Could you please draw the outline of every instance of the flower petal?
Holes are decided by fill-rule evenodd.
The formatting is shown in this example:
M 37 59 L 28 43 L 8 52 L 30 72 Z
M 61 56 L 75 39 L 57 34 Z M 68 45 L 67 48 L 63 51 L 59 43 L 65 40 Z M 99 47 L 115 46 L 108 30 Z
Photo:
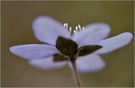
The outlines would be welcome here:
M 88 55 L 80 57 L 77 58 L 76 63 L 77 68 L 79 72 L 84 73 L 96 72 L 102 70 L 105 66 L 105 64 L 101 57 L 97 55 L 91 54 Z M 71 63 L 69 65 L 72 69 L 71 64 Z
M 72 38 L 75 42 L 76 41 L 79 46 L 80 48 L 80 46 L 92 44 L 101 40 L 107 37 L 110 31 L 110 29 L 109 25 L 108 25 L 104 23 L 94 23 L 89 25 L 83 28 L 86 28 L 82 31 L 74 34 Z
M 19 45 L 11 47 L 10 46 L 10 51 L 14 54 L 23 58 L 28 59 L 41 59 L 46 57 L 51 56 L 56 53 L 58 53 L 58 50 L 53 46 L 42 44 L 28 44 L 24 45 Z
M 45 58 L 46 59 L 35 60 L 31 60 L 30 59 L 29 64 L 40 69 L 46 70 L 58 68 L 62 67 L 67 64 L 67 61 L 54 62 L 53 59 L 52 55 L 51 57 Z
M 99 54 L 103 54 L 108 53 L 112 51 L 120 48 L 128 44 L 128 42 L 129 44 L 133 36 L 131 33 L 127 32 L 120 34 L 111 38 L 106 39 L 101 41 L 95 44 L 100 45 L 104 47 L 100 49 L 93 53 Z
M 56 41 L 56 39 L 59 37 L 57 36 L 62 36 L 68 38 L 70 38 L 70 34 L 67 29 L 65 29 L 63 25 L 57 21 L 51 18 L 52 17 L 43 16 L 39 16 L 41 17 L 37 17 L 33 22 L 32 27 L 34 31 L 36 38 L 43 42 L 50 44 L 55 45 Z

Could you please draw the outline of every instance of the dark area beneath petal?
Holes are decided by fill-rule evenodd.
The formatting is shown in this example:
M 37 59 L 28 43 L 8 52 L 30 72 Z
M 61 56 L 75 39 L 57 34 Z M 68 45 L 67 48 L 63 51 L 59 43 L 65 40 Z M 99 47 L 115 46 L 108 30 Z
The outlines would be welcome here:
M 64 61 L 68 61 L 68 58 L 65 56 L 59 53 L 55 54 L 53 56 L 53 61 L 55 62 Z
M 60 36 L 60 38 L 59 36 L 56 42 L 56 48 L 63 54 L 67 56 L 72 57 L 76 54 L 78 50 L 78 46 L 75 42 L 71 40 Z
M 99 45 L 85 45 L 87 46 L 83 46 L 78 49 L 78 56 L 82 56 L 92 53 L 97 50 L 103 47 Z

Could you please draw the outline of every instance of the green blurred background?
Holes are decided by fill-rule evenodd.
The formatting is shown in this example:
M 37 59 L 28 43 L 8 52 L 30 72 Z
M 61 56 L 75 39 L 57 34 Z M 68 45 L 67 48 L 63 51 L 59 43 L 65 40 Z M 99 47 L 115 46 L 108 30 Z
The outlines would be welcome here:
M 26 60 L 14 55 L 9 52 L 9 47 L 16 45 L 36 43 L 42 43 L 36 39 L 33 33 L 31 26 L 32 21 L 37 17 L 42 15 L 46 15 L 51 16 L 56 19 L 64 23 L 65 22 L 69 23 L 70 26 L 74 27 L 78 24 L 84 26 L 90 23 L 97 22 L 105 22 L 110 25 L 112 29 L 109 37 L 111 37 L 126 31 L 133 33 L 134 31 L 134 14 L 133 16 L 134 10 L 134 5 L 133 1 L 127 2 L 129 1 L 100 1 L 102 2 L 97 1 L 93 2 L 93 1 L 56 1 L 57 2 L 51 1 L 46 1 L 42 2 L 36 1 L 28 1 L 24 2 L 22 1 L 18 2 L 14 1 L 11 2 L 7 1 L 3 1 L 2 4 L 2 71 L 1 76 L 2 86 L 9 87 L 18 87 L 16 86 L 23 87 L 45 87 L 43 86 L 50 87 L 48 86 L 55 87 L 66 87 L 75 86 L 71 70 L 66 66 L 60 69 L 52 70 L 41 70 L 36 68 L 29 65 Z M 101 71 L 96 73 L 80 74 L 81 79 L 83 86 L 88 87 L 115 87 L 130 87 L 134 85 L 134 54 L 133 39 L 130 44 L 122 48 L 110 53 L 105 55 L 101 55 L 106 63 L 106 68 Z

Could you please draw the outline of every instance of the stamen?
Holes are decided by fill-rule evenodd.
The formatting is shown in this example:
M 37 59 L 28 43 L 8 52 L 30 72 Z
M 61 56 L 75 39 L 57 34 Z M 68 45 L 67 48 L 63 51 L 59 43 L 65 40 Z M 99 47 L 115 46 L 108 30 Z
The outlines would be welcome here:
M 76 30 L 74 30 L 74 33 L 76 33 Z
M 76 33 L 84 30 L 86 28 L 82 27 L 81 26 L 79 23 L 76 27 L 75 25 L 75 30 L 74 28 L 73 33 Z M 68 23 L 64 23 L 63 27 L 64 25 L 64 28 L 69 29 L 70 35 L 72 32 L 72 27 L 68 27 Z
M 76 32 L 78 29 L 77 25 L 75 28 Z
M 64 23 L 64 26 L 67 30 L 68 26 L 68 23 Z
M 71 35 L 72 29 L 72 27 L 69 27 L 69 31 Z
M 79 28 L 76 26 L 75 29 L 76 30 Z
M 79 30 L 81 30 L 81 27 L 79 23 L 78 26 Z

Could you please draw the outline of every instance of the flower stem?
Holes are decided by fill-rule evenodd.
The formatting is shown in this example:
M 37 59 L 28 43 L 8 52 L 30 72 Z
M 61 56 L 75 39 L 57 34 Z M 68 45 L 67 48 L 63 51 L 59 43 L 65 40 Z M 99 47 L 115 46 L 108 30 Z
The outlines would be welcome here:
M 77 87 L 81 87 L 81 84 L 79 75 L 76 67 L 76 63 L 71 61 L 71 63 L 73 68 L 72 72 L 73 70 L 73 73 L 76 84 Z

